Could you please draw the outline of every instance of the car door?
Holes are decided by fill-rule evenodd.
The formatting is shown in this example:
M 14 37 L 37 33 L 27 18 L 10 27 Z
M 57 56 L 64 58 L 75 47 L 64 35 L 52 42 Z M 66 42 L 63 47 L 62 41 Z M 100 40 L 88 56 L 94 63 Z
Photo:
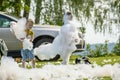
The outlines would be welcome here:
M 20 50 L 20 46 L 21 44 L 19 40 L 17 40 L 13 33 L 10 31 L 10 25 L 9 25 L 12 20 L 11 18 L 10 20 L 10 18 L 3 15 L 0 15 L 0 38 L 4 40 L 7 46 L 9 51 L 14 50 Z

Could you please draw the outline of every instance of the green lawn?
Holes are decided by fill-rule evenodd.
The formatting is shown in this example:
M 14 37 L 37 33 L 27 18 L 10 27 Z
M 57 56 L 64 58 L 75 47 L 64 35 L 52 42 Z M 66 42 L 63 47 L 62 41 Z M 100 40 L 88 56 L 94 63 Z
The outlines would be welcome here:
M 108 56 L 104 57 L 98 57 L 92 58 L 94 57 L 90 58 L 89 59 L 92 64 L 95 63 L 102 66 L 106 64 L 112 64 L 112 65 L 116 63 L 120 63 L 120 56 Z M 41 68 L 43 66 L 47 64 L 51 64 L 58 65 L 63 61 L 60 59 L 56 61 L 36 61 L 36 66 L 37 68 Z M 81 58 L 81 56 L 76 55 L 72 55 L 70 58 L 70 64 L 74 65 L 75 63 L 75 59 L 77 58 Z M 30 66 L 27 67 L 32 68 Z M 21 66 L 21 65 L 20 64 L 20 66 Z
M 90 58 L 91 62 L 95 62 L 99 65 L 111 64 L 120 63 L 120 56 L 107 56 L 109 57 L 105 56 L 107 57 L 102 57 L 94 58 Z
M 100 57 L 90 58 L 89 59 L 91 63 L 97 63 L 97 64 L 102 66 L 106 64 L 109 64 L 120 63 L 120 56 L 108 56 L 104 57 Z M 37 64 L 38 69 L 39 68 L 45 65 L 46 64 L 50 64 L 48 63 L 57 65 L 61 63 L 63 61 L 60 59 L 57 61 L 38 61 L 36 62 Z M 70 64 L 73 64 L 74 66 L 75 62 L 76 57 L 77 58 L 81 58 L 81 56 L 76 55 L 72 55 L 70 58 Z

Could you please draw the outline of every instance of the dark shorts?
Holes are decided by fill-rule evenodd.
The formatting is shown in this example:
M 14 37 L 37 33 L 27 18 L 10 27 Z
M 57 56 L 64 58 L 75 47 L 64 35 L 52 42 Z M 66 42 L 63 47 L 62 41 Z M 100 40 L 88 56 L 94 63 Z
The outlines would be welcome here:
M 26 50 L 22 49 L 21 52 L 22 60 L 25 61 L 34 59 L 33 50 L 32 48 L 32 50 L 24 49 Z

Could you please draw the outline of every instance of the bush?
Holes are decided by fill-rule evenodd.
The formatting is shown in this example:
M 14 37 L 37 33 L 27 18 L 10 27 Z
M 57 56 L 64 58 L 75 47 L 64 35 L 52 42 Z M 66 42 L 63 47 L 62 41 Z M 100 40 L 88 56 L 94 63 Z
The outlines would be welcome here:
M 119 56 L 120 56 L 120 44 L 118 43 L 117 42 L 112 51 L 112 52 Z
M 92 57 L 98 57 L 105 56 L 109 56 L 110 54 L 108 51 L 108 44 L 106 40 L 105 43 L 106 44 L 103 44 L 95 45 L 95 49 L 91 49 L 91 45 L 89 44 L 87 44 L 86 51 L 87 56 Z

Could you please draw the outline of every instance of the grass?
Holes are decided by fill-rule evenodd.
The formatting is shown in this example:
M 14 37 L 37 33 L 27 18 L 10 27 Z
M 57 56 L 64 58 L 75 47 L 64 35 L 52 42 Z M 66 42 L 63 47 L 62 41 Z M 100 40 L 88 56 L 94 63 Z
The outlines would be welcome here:
M 107 56 L 103 57 L 93 57 L 89 58 L 89 59 L 91 63 L 95 63 L 102 66 L 103 65 L 108 64 L 112 64 L 112 65 L 116 63 L 120 63 L 120 56 Z M 72 55 L 70 58 L 70 63 L 73 64 L 75 63 L 73 63 L 75 59 L 76 58 L 81 58 L 81 56 L 76 55 Z
M 112 64 L 112 65 L 116 63 L 120 63 L 120 56 L 106 56 L 104 57 L 95 57 L 89 58 L 89 59 L 91 63 L 95 63 L 102 66 L 106 64 Z M 40 68 L 45 65 L 47 64 L 51 64 L 58 65 L 63 61 L 60 59 L 56 61 L 36 61 L 36 68 Z M 72 55 L 70 58 L 70 64 L 75 65 L 75 59 L 77 58 L 81 58 L 81 56 L 76 55 Z M 30 70 L 30 66 L 28 66 L 29 68 Z M 20 66 L 21 66 L 21 65 L 20 64 Z
M 109 57 L 105 56 L 107 57 L 102 57 L 94 58 L 90 58 L 90 61 L 93 62 L 97 63 L 99 65 L 112 64 L 112 65 L 116 63 L 120 63 L 120 56 L 107 56 Z

